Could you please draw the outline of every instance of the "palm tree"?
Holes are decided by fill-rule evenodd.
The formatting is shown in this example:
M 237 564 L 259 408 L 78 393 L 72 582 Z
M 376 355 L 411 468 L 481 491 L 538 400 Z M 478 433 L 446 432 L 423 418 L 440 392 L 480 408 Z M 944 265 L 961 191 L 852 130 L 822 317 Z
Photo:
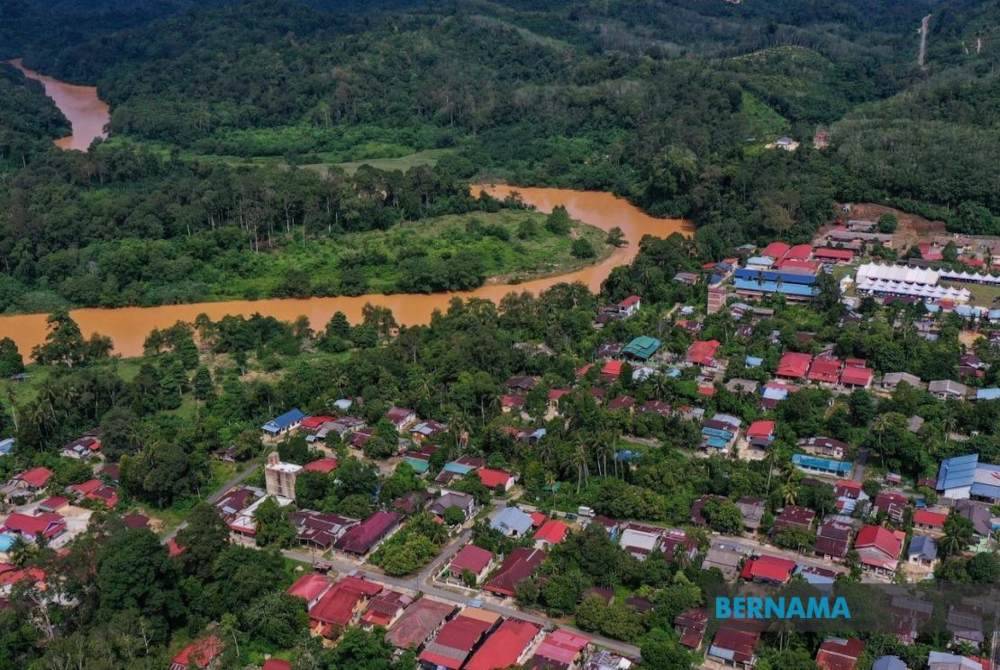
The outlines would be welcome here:
M 577 469 L 577 493 L 579 493 L 583 484 L 589 477 L 589 456 L 586 447 L 583 443 L 577 443 L 573 458 L 573 464 Z
M 794 481 L 788 480 L 782 487 L 782 496 L 786 505 L 793 505 L 796 503 L 798 490 L 796 483 Z

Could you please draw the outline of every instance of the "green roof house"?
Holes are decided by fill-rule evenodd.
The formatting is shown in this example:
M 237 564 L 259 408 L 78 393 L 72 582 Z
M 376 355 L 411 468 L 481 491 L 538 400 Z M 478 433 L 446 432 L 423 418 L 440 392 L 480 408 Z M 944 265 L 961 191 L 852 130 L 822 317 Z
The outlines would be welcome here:
M 641 336 L 632 340 L 623 350 L 623 354 L 627 355 L 634 358 L 645 361 L 655 354 L 662 344 L 660 340 L 649 336 Z

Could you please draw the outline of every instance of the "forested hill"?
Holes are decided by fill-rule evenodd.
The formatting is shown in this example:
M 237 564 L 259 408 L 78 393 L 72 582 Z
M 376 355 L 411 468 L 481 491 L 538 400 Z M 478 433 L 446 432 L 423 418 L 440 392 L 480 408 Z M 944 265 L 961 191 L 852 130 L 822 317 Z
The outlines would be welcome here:
M 611 190 L 655 214 L 692 217 L 704 252 L 717 256 L 746 241 L 803 240 L 830 217 L 834 200 L 886 202 L 945 220 L 952 229 L 1000 233 L 999 86 L 993 67 L 1000 51 L 998 5 L 965 0 L 811 1 L 638 0 L 631 2 L 580 2 L 568 0 L 341 0 L 83 1 L 0 0 L 2 55 L 23 55 L 30 66 L 66 79 L 95 82 L 112 107 L 111 140 L 90 158 L 59 156 L 46 146 L 55 129 L 44 114 L 22 128 L 0 117 L 5 137 L 24 137 L 22 158 L 2 165 L 17 177 L 0 181 L 0 247 L 21 292 L 48 285 L 42 278 L 61 272 L 81 221 L 90 216 L 100 223 L 86 242 L 140 234 L 150 240 L 182 238 L 215 221 L 201 215 L 213 207 L 191 202 L 181 186 L 196 175 L 212 175 L 223 191 L 205 195 L 211 201 L 236 202 L 249 192 L 260 209 L 293 223 L 334 237 L 345 230 L 338 210 L 306 195 L 298 214 L 285 215 L 273 203 L 304 197 L 277 177 L 289 163 L 337 174 L 337 164 L 368 159 L 398 159 L 404 169 L 414 155 L 439 164 L 410 179 L 449 184 L 486 177 L 519 183 Z M 918 25 L 931 14 L 926 67 L 917 65 Z M 803 143 L 794 154 L 764 147 L 783 134 Z M 831 128 L 832 146 L 822 152 L 811 147 L 818 128 Z M 10 80 L 19 101 L 34 95 L 21 80 Z M 106 199 L 117 202 L 113 221 L 97 205 Z M 369 174 L 370 182 L 403 183 L 401 177 Z M 245 178 L 263 164 L 276 171 Z M 82 273 L 83 253 L 68 271 Z

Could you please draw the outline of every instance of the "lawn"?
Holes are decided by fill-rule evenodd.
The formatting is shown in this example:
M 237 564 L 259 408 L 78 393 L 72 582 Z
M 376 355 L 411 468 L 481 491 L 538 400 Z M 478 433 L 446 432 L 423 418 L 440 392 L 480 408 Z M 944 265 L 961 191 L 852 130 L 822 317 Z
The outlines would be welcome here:
M 989 308 L 993 308 L 1000 297 L 1000 286 L 985 285 L 961 282 L 950 282 L 942 281 L 940 285 L 960 289 L 964 288 L 969 290 L 971 294 L 970 302 L 977 306 Z
M 363 165 L 369 165 L 377 169 L 385 171 L 392 171 L 397 170 L 405 172 L 414 167 L 435 165 L 440 158 L 452 152 L 450 149 L 431 149 L 410 154 L 396 158 L 389 158 L 367 159 L 346 162 L 336 163 L 338 167 L 343 168 L 347 173 L 352 174 Z M 302 166 L 311 169 L 316 169 L 324 171 L 329 167 L 325 164 L 315 164 Z

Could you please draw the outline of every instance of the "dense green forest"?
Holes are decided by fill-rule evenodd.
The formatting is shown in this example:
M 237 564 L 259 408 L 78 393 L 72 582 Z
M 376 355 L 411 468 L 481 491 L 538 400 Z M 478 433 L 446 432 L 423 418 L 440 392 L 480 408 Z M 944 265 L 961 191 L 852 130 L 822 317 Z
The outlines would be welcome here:
M 5 1 L 9 55 L 23 55 L 29 65 L 69 80 L 95 82 L 112 107 L 111 140 L 87 157 L 59 155 L 45 145 L 61 128 L 25 82 L 8 73 L 0 84 L 17 89 L 16 99 L 43 109 L 26 128 L 0 116 L 0 128 L 24 149 L 6 149 L 6 176 L 0 183 L 0 306 L 7 310 L 44 309 L 59 304 L 147 304 L 193 300 L 213 294 L 196 268 L 242 248 L 277 252 L 281 230 L 324 242 L 356 230 L 474 209 L 461 184 L 482 177 L 517 183 L 611 190 L 654 214 L 692 217 L 703 249 L 719 256 L 737 244 L 780 237 L 799 242 L 829 219 L 835 200 L 888 202 L 944 220 L 956 231 L 1000 232 L 997 155 L 995 8 L 966 0 L 827 4 L 796 1 L 731 4 L 711 1 L 575 2 L 315 2 L 105 3 L 90 9 L 72 2 L 49 4 Z M 335 165 L 343 162 L 404 157 L 430 151 L 436 157 L 415 171 L 344 175 Z M 122 265 L 146 262 L 150 253 L 164 258 L 164 285 L 157 287 Z M 918 67 L 916 27 L 931 12 L 927 67 Z M 795 153 L 764 150 L 763 145 L 784 133 L 803 142 Z M 811 148 L 811 136 L 820 127 L 831 127 L 832 146 L 822 152 Z M 140 237 L 141 256 L 122 260 L 121 244 Z M 320 292 L 353 292 L 360 286 L 352 281 Z M 290 164 L 318 169 L 286 171 Z

